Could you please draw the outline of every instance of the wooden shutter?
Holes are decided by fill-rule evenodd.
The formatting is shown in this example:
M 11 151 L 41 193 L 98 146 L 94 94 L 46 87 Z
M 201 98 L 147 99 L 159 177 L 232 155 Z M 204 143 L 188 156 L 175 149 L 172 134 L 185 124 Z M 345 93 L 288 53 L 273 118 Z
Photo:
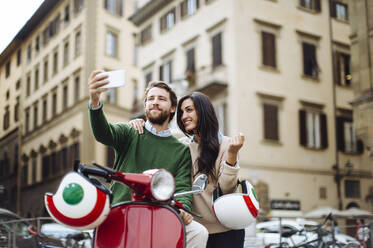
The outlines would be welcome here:
M 121 16 L 123 16 L 123 0 L 117 0 L 117 10 L 116 10 L 118 15 Z
M 167 14 L 163 16 L 162 16 L 160 20 L 160 30 L 161 32 L 166 29 L 166 24 Z
M 320 0 L 314 0 L 314 2 L 315 10 L 319 12 L 321 11 L 321 5 Z
M 160 65 L 159 70 L 159 80 L 162 81 L 163 79 L 163 65 Z
M 299 110 L 299 128 L 300 134 L 299 132 L 300 141 L 300 145 L 305 146 L 307 146 L 307 138 L 306 121 L 306 111 L 304 110 Z
M 358 139 L 357 142 L 357 153 L 359 154 L 363 154 L 364 150 L 364 145 L 362 140 L 360 139 Z
M 275 48 L 275 35 L 270 33 L 264 32 L 262 32 L 262 59 L 263 65 L 271 66 L 272 67 L 276 67 Z
M 335 1 L 331 1 L 330 12 L 330 16 L 335 18 L 336 16 L 336 2 Z
M 320 114 L 320 125 L 321 143 L 321 148 L 326 149 L 328 147 L 328 143 L 327 124 L 326 114 L 322 114 L 324 113 Z
M 195 72 L 195 49 L 193 48 L 187 51 L 187 71 L 191 72 Z
M 344 55 L 345 71 L 344 75 L 345 79 L 346 85 L 351 85 L 351 79 L 350 62 L 350 55 L 346 54 Z
M 341 61 L 342 57 L 340 53 L 339 52 L 335 52 L 336 68 L 335 77 L 336 75 L 335 79 L 336 81 L 335 83 L 339 85 L 341 85 Z
M 338 150 L 344 152 L 345 150 L 345 145 L 344 130 L 344 126 L 345 118 L 341 117 L 337 117 L 336 120 L 337 142 L 337 146 Z
M 221 33 L 220 33 L 216 35 L 212 38 L 212 46 L 213 52 L 212 50 L 213 58 L 213 68 L 214 68 L 222 64 L 222 50 Z
M 279 140 L 278 129 L 278 107 L 275 105 L 268 104 L 264 104 L 263 106 L 264 114 L 264 138 L 266 139 L 275 140 Z
M 180 7 L 180 13 L 181 17 L 184 17 L 186 15 L 187 11 L 187 0 L 185 0 L 181 2 Z

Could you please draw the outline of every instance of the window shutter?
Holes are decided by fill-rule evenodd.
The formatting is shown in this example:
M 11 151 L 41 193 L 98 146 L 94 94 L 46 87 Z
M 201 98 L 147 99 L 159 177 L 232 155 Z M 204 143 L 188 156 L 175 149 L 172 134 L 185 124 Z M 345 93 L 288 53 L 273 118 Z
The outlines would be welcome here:
M 337 117 L 336 120 L 337 138 L 337 146 L 338 150 L 343 152 L 345 151 L 345 147 L 344 130 L 344 125 L 345 119 L 342 117 Z
M 194 48 L 187 51 L 187 71 L 191 72 L 195 72 L 195 50 Z
M 212 43 L 213 52 L 212 50 L 213 56 L 213 68 L 214 68 L 222 64 L 222 52 L 221 37 L 221 33 L 220 33 L 216 35 L 212 38 Z
M 331 0 L 330 13 L 331 17 L 336 17 L 336 2 L 332 1 Z
M 199 0 L 196 0 L 196 9 L 200 8 L 199 7 Z
M 299 125 L 300 135 L 299 133 L 300 141 L 300 145 L 305 146 L 307 146 L 307 141 L 306 124 L 306 111 L 304 110 L 300 110 L 299 113 Z
M 184 17 L 186 15 L 187 11 L 187 1 L 185 0 L 181 2 L 180 7 L 180 11 L 181 17 Z
M 321 11 L 321 5 L 320 0 L 314 0 L 315 2 L 315 10 L 317 11 Z
M 321 148 L 326 149 L 328 147 L 328 143 L 327 124 L 326 114 L 320 114 L 320 118 L 321 138 Z
M 358 139 L 357 142 L 357 153 L 359 154 L 363 154 L 364 150 L 364 145 L 362 140 L 360 139 Z
M 343 58 L 339 52 L 337 52 L 335 53 L 336 63 L 336 84 L 341 85 L 341 63 Z
M 160 29 L 161 32 L 166 29 L 166 21 L 167 15 L 165 15 L 161 17 L 160 22 L 161 22 Z
M 123 0 L 117 0 L 117 13 L 119 16 L 123 16 Z
M 163 79 L 163 66 L 162 64 L 159 68 L 159 80 L 162 81 Z
M 265 32 L 262 32 L 262 47 L 263 65 L 272 66 L 272 67 L 276 67 L 275 50 L 275 38 L 274 34 L 269 33 Z
M 172 61 L 170 61 L 169 64 L 169 79 L 171 81 L 166 83 L 172 83 L 173 79 L 172 68 Z
M 263 106 L 264 114 L 264 138 L 266 139 L 275 140 L 279 140 L 278 133 L 278 107 L 275 105 L 268 104 L 264 104 Z
M 346 85 L 351 85 L 351 79 L 350 62 L 350 55 L 347 55 L 347 53 L 344 57 L 345 69 L 345 73 L 344 73 Z

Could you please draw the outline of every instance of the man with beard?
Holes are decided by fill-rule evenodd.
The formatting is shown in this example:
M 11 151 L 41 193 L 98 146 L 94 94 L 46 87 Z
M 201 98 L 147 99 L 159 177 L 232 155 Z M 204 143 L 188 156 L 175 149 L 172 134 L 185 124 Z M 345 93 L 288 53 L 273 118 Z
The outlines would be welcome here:
M 141 135 L 127 124 L 121 123 L 112 124 L 107 122 L 106 118 L 103 111 L 103 105 L 100 99 L 100 94 L 108 89 L 99 88 L 108 84 L 107 75 L 97 75 L 102 72 L 102 69 L 91 73 L 88 84 L 90 97 L 89 106 L 89 117 L 92 131 L 97 141 L 115 149 L 115 155 L 114 169 L 124 172 L 131 173 L 140 173 L 149 169 L 162 168 L 166 169 L 172 173 L 175 179 L 176 187 L 176 192 L 181 192 L 190 190 L 191 186 L 191 159 L 188 147 L 181 143 L 173 136 L 168 128 L 169 123 L 175 115 L 177 100 L 175 92 L 166 84 L 160 81 L 150 83 L 145 92 L 145 97 L 144 101 L 146 117 L 147 119 L 144 131 Z M 180 215 L 186 226 L 186 231 L 187 247 L 205 247 L 207 242 L 208 234 L 207 229 L 200 224 L 194 221 L 192 216 L 181 209 Z M 115 182 L 110 186 L 113 193 L 113 204 L 131 200 L 131 194 L 129 188 L 119 183 Z M 192 200 L 192 194 L 177 197 L 178 201 L 182 203 L 185 208 L 191 210 Z

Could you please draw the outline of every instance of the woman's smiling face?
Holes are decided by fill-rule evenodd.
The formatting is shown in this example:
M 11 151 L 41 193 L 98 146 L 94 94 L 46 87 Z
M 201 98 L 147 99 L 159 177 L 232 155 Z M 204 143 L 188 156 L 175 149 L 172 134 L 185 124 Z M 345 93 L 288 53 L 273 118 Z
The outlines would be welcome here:
M 194 103 L 191 98 L 187 98 L 182 102 L 181 107 L 182 114 L 181 119 L 182 122 L 186 131 L 192 131 L 197 129 L 198 119 L 198 117 L 197 112 L 195 108 Z

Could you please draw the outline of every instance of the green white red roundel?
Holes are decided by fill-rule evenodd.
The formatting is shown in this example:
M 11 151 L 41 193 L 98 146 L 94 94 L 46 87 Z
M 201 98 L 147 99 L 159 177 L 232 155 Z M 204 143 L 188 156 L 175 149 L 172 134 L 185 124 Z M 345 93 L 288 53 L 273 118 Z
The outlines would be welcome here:
M 97 188 L 88 180 L 81 175 L 75 172 L 69 172 L 62 180 L 57 191 L 54 195 L 49 193 L 45 194 L 45 205 L 50 215 L 58 222 L 72 228 L 81 230 L 94 228 L 101 224 L 106 218 L 110 210 L 110 203 L 109 196 Z

